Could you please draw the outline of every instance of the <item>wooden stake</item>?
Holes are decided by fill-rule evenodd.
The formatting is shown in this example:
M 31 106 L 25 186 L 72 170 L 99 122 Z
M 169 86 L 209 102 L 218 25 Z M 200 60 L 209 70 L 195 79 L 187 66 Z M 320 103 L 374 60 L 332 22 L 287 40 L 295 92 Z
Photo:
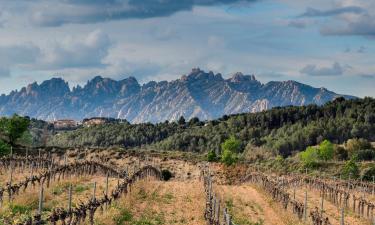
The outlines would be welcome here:
M 344 206 L 341 210 L 341 214 L 340 225 L 345 225 L 344 218 Z
M 43 202 L 44 188 L 42 183 L 39 196 L 39 201 L 38 214 L 40 215 L 42 214 L 43 206 Z
M 105 195 L 108 196 L 108 192 L 109 180 L 109 176 L 107 172 L 106 179 L 106 184 L 105 191 Z
M 68 212 L 70 212 L 72 207 L 72 184 L 70 184 L 69 188 L 69 192 L 68 196 L 69 194 L 68 199 Z
M 304 221 L 307 221 L 307 191 L 305 191 L 305 195 L 304 210 Z
M 93 196 L 93 200 L 97 199 L 96 198 L 96 182 L 94 182 Z
M 324 207 L 324 194 L 322 194 L 321 201 L 321 217 L 323 217 Z
M 13 186 L 12 185 L 13 177 L 13 167 L 11 163 L 10 168 L 10 174 L 9 187 Z M 13 201 L 12 200 L 12 190 L 13 189 L 9 188 L 9 202 Z

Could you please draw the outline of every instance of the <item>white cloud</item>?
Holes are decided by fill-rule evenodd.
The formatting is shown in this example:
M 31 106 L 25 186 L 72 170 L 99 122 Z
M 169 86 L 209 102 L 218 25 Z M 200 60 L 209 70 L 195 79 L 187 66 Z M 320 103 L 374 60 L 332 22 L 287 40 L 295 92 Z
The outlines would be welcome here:
M 111 42 L 109 38 L 106 34 L 99 30 L 95 30 L 82 39 L 75 37 L 69 37 L 60 42 L 57 42 L 47 49 L 45 49 L 45 54 L 38 65 L 35 67 L 41 67 L 47 69 L 57 69 L 77 67 L 99 67 L 106 66 L 101 62 L 108 54 L 109 47 L 111 46 Z
M 342 75 L 344 71 L 344 69 L 339 63 L 335 62 L 332 66 L 328 67 L 319 67 L 316 65 L 311 64 L 306 66 L 302 69 L 299 71 L 303 74 L 304 74 L 312 76 L 335 76 Z

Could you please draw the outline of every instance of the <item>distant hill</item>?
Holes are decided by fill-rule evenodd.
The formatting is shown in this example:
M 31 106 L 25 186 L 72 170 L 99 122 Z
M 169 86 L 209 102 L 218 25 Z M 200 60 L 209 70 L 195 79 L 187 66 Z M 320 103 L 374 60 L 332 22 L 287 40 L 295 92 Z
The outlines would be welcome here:
M 364 138 L 371 141 L 375 141 L 375 99 L 370 98 L 346 100 L 342 97 L 321 106 L 314 105 L 300 106 L 277 107 L 266 111 L 255 113 L 245 113 L 236 115 L 224 116 L 219 119 L 204 122 L 194 119 L 187 121 L 181 120 L 174 122 L 132 124 L 128 123 L 112 123 L 80 128 L 76 130 L 59 133 L 48 138 L 48 146 L 73 147 L 103 147 L 118 146 L 127 148 L 138 147 L 144 147 L 159 150 L 175 150 L 199 152 L 206 152 L 214 149 L 218 155 L 220 151 L 220 144 L 230 136 L 234 136 L 241 141 L 241 149 L 245 150 L 249 146 L 262 146 L 286 157 L 296 151 L 304 150 L 308 146 L 315 145 L 326 139 L 336 143 L 342 143 L 351 138 Z
M 89 81 L 82 87 L 78 86 L 70 90 L 68 83 L 59 77 L 44 81 L 40 84 L 33 83 L 17 91 L 13 91 L 8 95 L 0 95 L 0 115 L 11 115 L 15 113 L 44 120 L 67 119 L 81 120 L 85 118 L 96 117 L 109 117 L 125 119 L 132 123 L 172 121 L 182 116 L 188 119 L 195 117 L 205 120 L 218 118 L 224 115 L 248 112 L 258 112 L 278 106 L 294 105 L 298 106 L 312 104 L 321 105 L 340 96 L 347 98 L 354 97 L 337 94 L 324 88 L 315 88 L 295 81 L 271 82 L 264 84 L 256 80 L 255 75 L 245 75 L 236 72 L 230 79 L 224 79 L 220 74 L 208 73 L 198 69 L 193 69 L 188 75 L 184 75 L 179 79 L 170 82 L 166 81 L 157 82 L 152 81 L 142 85 L 133 77 L 118 81 L 98 76 Z

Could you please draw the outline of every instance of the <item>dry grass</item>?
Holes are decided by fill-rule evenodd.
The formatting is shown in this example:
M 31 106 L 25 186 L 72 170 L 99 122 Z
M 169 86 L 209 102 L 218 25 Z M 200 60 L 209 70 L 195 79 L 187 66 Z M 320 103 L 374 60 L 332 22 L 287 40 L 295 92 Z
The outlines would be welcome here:
M 188 182 L 173 181 L 167 182 L 153 181 L 149 182 L 141 181 L 134 186 L 131 193 L 114 204 L 108 211 L 104 211 L 103 214 L 97 214 L 95 219 L 97 224 L 120 225 L 160 225 L 164 224 L 204 225 L 205 223 L 203 215 L 205 205 L 204 198 L 204 194 L 202 188 L 202 183 L 196 181 Z
M 321 199 L 320 194 L 317 190 L 301 187 L 303 188 L 297 188 L 296 191 L 296 199 L 301 202 L 304 202 L 305 198 L 305 192 L 307 191 L 308 200 L 307 202 L 308 210 L 315 209 L 313 208 L 318 207 L 319 210 L 321 206 Z M 340 218 L 341 212 L 339 208 L 335 205 L 327 200 L 324 200 L 324 212 L 325 214 L 329 219 L 332 224 L 333 225 L 339 225 L 340 223 Z M 345 211 L 345 222 L 346 224 L 355 225 L 369 225 L 372 223 L 371 222 L 365 219 L 361 218 L 350 211 Z M 293 189 L 290 189 L 289 192 L 291 197 L 293 198 Z
M 247 225 L 296 225 L 300 223 L 292 216 L 288 213 L 283 211 L 279 205 L 271 200 L 263 191 L 251 185 L 239 185 L 233 186 L 223 185 L 219 185 L 215 187 L 215 192 L 219 193 L 219 197 L 222 201 L 224 198 L 224 205 L 228 208 L 231 213 L 236 224 Z

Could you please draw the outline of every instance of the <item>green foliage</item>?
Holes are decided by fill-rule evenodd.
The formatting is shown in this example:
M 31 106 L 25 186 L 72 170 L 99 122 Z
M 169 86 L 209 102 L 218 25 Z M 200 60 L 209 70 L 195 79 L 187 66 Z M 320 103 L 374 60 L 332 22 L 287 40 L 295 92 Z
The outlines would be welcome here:
M 28 129 L 30 122 L 29 118 L 21 117 L 16 114 L 9 118 L 4 117 L 0 119 L 0 137 L 1 137 L 11 145 L 13 146 L 15 145 L 17 140 L 24 135 L 24 134 Z
M 17 215 L 26 214 L 30 213 L 32 211 L 32 207 L 30 206 L 21 205 L 17 204 L 11 204 L 10 206 L 12 213 L 13 214 Z
M 225 140 L 225 142 L 221 144 L 221 147 L 223 151 L 227 150 L 233 153 L 238 153 L 240 150 L 241 146 L 241 142 L 233 136 L 232 135 L 229 139 Z
M 178 121 L 178 124 L 181 125 L 185 125 L 186 122 L 184 117 L 182 116 L 181 116 Z
M 163 150 L 175 150 L 199 152 L 205 152 L 209 150 L 220 152 L 223 141 L 229 137 L 235 135 L 241 146 L 245 146 L 249 143 L 258 147 L 271 150 L 285 157 L 311 146 L 317 145 L 326 139 L 334 143 L 342 143 L 352 138 L 362 138 L 375 141 L 375 100 L 371 98 L 364 99 L 342 100 L 333 101 L 321 106 L 314 105 L 300 106 L 277 107 L 267 111 L 256 113 L 247 113 L 223 117 L 219 119 L 206 122 L 198 122 L 194 119 L 187 123 L 181 119 L 180 124 L 174 122 L 154 124 L 132 124 L 106 125 L 80 129 L 56 135 L 49 141 L 49 145 L 66 147 L 85 146 L 105 147 L 112 146 L 133 147 L 151 144 L 154 149 Z
M 133 217 L 133 216 L 130 210 L 123 208 L 120 210 L 120 214 L 114 218 L 114 222 L 115 220 L 116 225 L 124 225 L 126 221 L 127 222 L 128 222 L 132 221 Z
M 319 150 L 313 147 L 308 147 L 306 150 L 300 153 L 300 158 L 303 163 L 305 167 L 313 167 L 317 166 L 317 165 L 319 158 Z
M 328 160 L 332 160 L 334 155 L 334 146 L 330 141 L 326 140 L 324 140 L 319 146 L 319 158 L 326 161 Z
M 8 155 L 9 154 L 11 150 L 10 151 L 10 146 L 2 141 L 1 139 L 0 142 L 0 156 Z
M 237 157 L 236 153 L 239 152 L 241 145 L 240 141 L 238 140 L 233 136 L 232 135 L 229 139 L 225 140 L 225 142 L 221 144 L 222 152 L 221 156 L 221 160 L 225 165 L 229 166 L 233 164 L 237 161 Z
M 342 173 L 344 177 L 349 178 L 354 178 L 354 179 L 359 177 L 360 173 L 360 171 L 356 161 L 358 160 L 354 157 L 353 157 L 348 161 L 347 161 L 343 168 Z
M 207 157 L 207 161 L 209 162 L 213 162 L 217 161 L 217 156 L 215 152 L 215 151 L 212 150 L 208 152 Z
M 221 163 L 222 161 L 225 165 L 229 166 L 234 164 L 237 160 L 236 154 L 232 152 L 229 150 L 223 150 L 221 158 Z

